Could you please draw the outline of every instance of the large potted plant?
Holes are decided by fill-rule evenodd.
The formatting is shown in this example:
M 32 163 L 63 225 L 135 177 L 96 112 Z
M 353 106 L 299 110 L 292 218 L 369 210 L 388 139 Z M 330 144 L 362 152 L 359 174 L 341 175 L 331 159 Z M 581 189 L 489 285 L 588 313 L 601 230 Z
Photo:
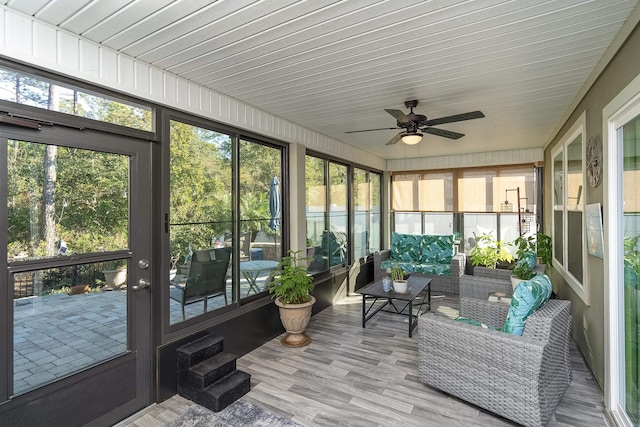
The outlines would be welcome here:
M 501 240 L 498 240 L 489 234 L 483 234 L 477 239 L 477 243 L 473 248 L 470 254 L 473 266 L 483 266 L 487 268 L 494 269 L 499 261 L 511 262 L 513 257 L 507 248 L 508 244 Z
M 306 258 L 298 258 L 298 252 L 289 250 L 289 255 L 284 257 L 272 274 L 273 278 L 268 287 L 269 292 L 279 308 L 280 318 L 287 333 L 281 340 L 282 345 L 294 347 L 304 346 L 311 342 L 311 338 L 304 334 L 310 320 L 312 306 L 316 300 L 311 294 L 314 287 L 312 278 L 308 273 L 306 266 Z
M 511 278 L 512 288 L 514 289 L 520 282 L 529 280 L 536 275 L 535 271 L 528 262 L 519 262 L 512 271 Z

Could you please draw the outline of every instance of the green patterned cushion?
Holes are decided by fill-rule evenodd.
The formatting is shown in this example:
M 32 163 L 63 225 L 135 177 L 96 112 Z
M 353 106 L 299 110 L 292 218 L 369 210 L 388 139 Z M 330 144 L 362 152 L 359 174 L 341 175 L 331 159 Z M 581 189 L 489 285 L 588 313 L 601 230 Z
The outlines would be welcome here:
M 474 319 L 463 317 L 457 317 L 455 320 L 463 323 L 484 328 L 485 329 L 498 330 L 497 328 L 484 324 Z
M 548 300 L 552 292 L 550 280 L 546 275 L 539 275 L 527 281 L 520 282 L 514 289 L 508 314 L 505 322 L 502 331 L 516 335 L 522 335 L 525 327 L 525 323 L 528 317 Z
M 453 254 L 454 235 L 424 235 L 421 242 L 422 250 L 422 263 L 446 264 L 450 264 Z
M 420 244 L 422 239 L 422 235 L 415 235 L 396 233 L 394 232 L 392 236 L 391 253 L 390 260 L 409 262 L 421 262 L 421 248 Z
M 416 273 L 447 276 L 451 275 L 451 263 L 446 264 L 430 263 L 421 263 L 415 265 L 414 270 L 415 274 Z
M 397 266 L 403 269 L 407 273 L 412 273 L 417 272 L 415 268 L 418 264 L 414 262 L 399 261 L 395 261 L 390 259 L 384 261 L 380 263 L 381 268 L 385 269 L 389 269 L 393 267 Z

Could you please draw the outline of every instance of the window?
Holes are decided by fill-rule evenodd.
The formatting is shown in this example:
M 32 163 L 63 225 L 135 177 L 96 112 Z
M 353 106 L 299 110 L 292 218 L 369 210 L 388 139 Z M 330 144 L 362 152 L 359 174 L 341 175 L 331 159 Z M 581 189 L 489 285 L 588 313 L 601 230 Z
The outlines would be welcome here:
M 172 262 L 175 266 L 170 273 L 170 325 L 216 310 L 220 310 L 266 295 L 265 284 L 282 256 L 282 189 L 283 147 L 233 135 L 178 121 L 172 120 L 170 124 L 170 249 Z M 236 151 L 239 166 L 236 170 L 232 166 Z M 232 196 L 236 182 L 239 192 L 236 197 Z M 189 288 L 193 288 L 196 295 L 190 295 Z
M 367 256 L 371 253 L 380 249 L 380 223 L 381 219 L 380 204 L 380 175 L 360 168 L 354 168 L 354 220 L 353 251 L 354 259 L 362 258 Z
M 584 112 L 561 141 L 558 148 L 552 153 L 553 163 L 552 167 L 553 185 L 553 217 L 552 215 L 554 265 L 572 288 L 582 299 L 585 303 L 589 305 L 588 281 L 583 278 L 584 262 L 586 258 L 584 242 L 584 198 L 583 191 L 585 180 L 584 167 L 584 143 L 585 115 Z
M 305 161 L 306 187 L 306 209 L 307 255 L 311 259 L 308 270 L 315 273 L 365 257 L 381 247 L 381 174 L 370 170 L 336 162 L 308 154 Z
M 175 267 L 170 273 L 170 325 L 225 306 L 234 301 L 236 294 L 232 288 L 229 274 L 232 227 L 232 196 L 231 136 L 226 134 L 176 121 L 170 121 L 170 246 L 171 260 Z M 189 304 L 189 286 L 206 288 L 209 284 L 220 291 L 211 291 L 207 298 L 206 312 L 204 302 Z M 219 262 L 226 263 L 226 268 L 218 266 Z
M 392 176 L 393 229 L 397 232 L 411 234 L 453 234 L 460 243 L 460 249 L 468 253 L 475 246 L 476 238 L 483 234 L 491 234 L 495 237 L 506 242 L 512 242 L 521 234 L 532 234 L 536 232 L 536 225 L 533 216 L 535 209 L 535 199 L 534 190 L 535 176 L 533 166 L 509 166 L 460 169 L 451 171 L 398 172 Z M 529 211 L 528 222 L 519 221 L 516 207 L 519 203 L 521 213 Z M 506 200 L 513 207 L 507 212 L 502 211 Z M 516 248 L 510 248 L 514 254 Z
M 17 103 L 105 122 L 148 131 L 152 130 L 152 111 L 150 107 L 144 106 L 101 94 L 93 93 L 84 89 L 37 76 L 9 69 L 0 68 L 0 99 Z

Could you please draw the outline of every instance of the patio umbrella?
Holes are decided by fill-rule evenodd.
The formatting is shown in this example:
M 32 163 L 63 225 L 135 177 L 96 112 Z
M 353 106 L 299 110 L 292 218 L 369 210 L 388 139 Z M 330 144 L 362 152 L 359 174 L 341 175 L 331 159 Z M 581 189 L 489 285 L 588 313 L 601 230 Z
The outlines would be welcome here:
M 280 184 L 278 178 L 274 176 L 271 181 L 270 185 L 269 198 L 269 206 L 271 218 L 270 217 L 269 228 L 275 231 L 280 228 L 280 211 L 281 207 L 280 198 Z

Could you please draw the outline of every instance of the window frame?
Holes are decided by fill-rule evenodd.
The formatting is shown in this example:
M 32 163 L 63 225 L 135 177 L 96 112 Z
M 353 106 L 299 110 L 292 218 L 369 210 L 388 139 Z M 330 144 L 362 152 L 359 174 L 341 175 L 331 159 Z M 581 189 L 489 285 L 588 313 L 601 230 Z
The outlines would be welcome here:
M 560 140 L 557 147 L 551 153 L 552 164 L 551 177 L 555 176 L 555 165 L 553 160 L 562 152 L 562 204 L 562 263 L 557 256 L 555 244 L 553 242 L 553 259 L 555 268 L 571 288 L 587 306 L 590 306 L 589 277 L 587 273 L 587 253 L 585 225 L 585 204 L 586 175 L 584 171 L 586 148 L 586 112 L 583 112 L 566 132 Z M 581 253 L 582 275 L 582 282 L 569 270 L 569 238 L 568 225 L 569 221 L 568 184 L 568 146 L 578 138 L 581 142 L 581 154 L 582 196 L 580 202 L 575 204 L 581 206 L 581 217 L 582 223 L 580 236 L 582 247 Z M 555 205 L 551 215 L 552 235 L 555 235 L 557 225 L 554 214 L 556 210 Z M 553 184 L 555 190 L 555 181 Z

